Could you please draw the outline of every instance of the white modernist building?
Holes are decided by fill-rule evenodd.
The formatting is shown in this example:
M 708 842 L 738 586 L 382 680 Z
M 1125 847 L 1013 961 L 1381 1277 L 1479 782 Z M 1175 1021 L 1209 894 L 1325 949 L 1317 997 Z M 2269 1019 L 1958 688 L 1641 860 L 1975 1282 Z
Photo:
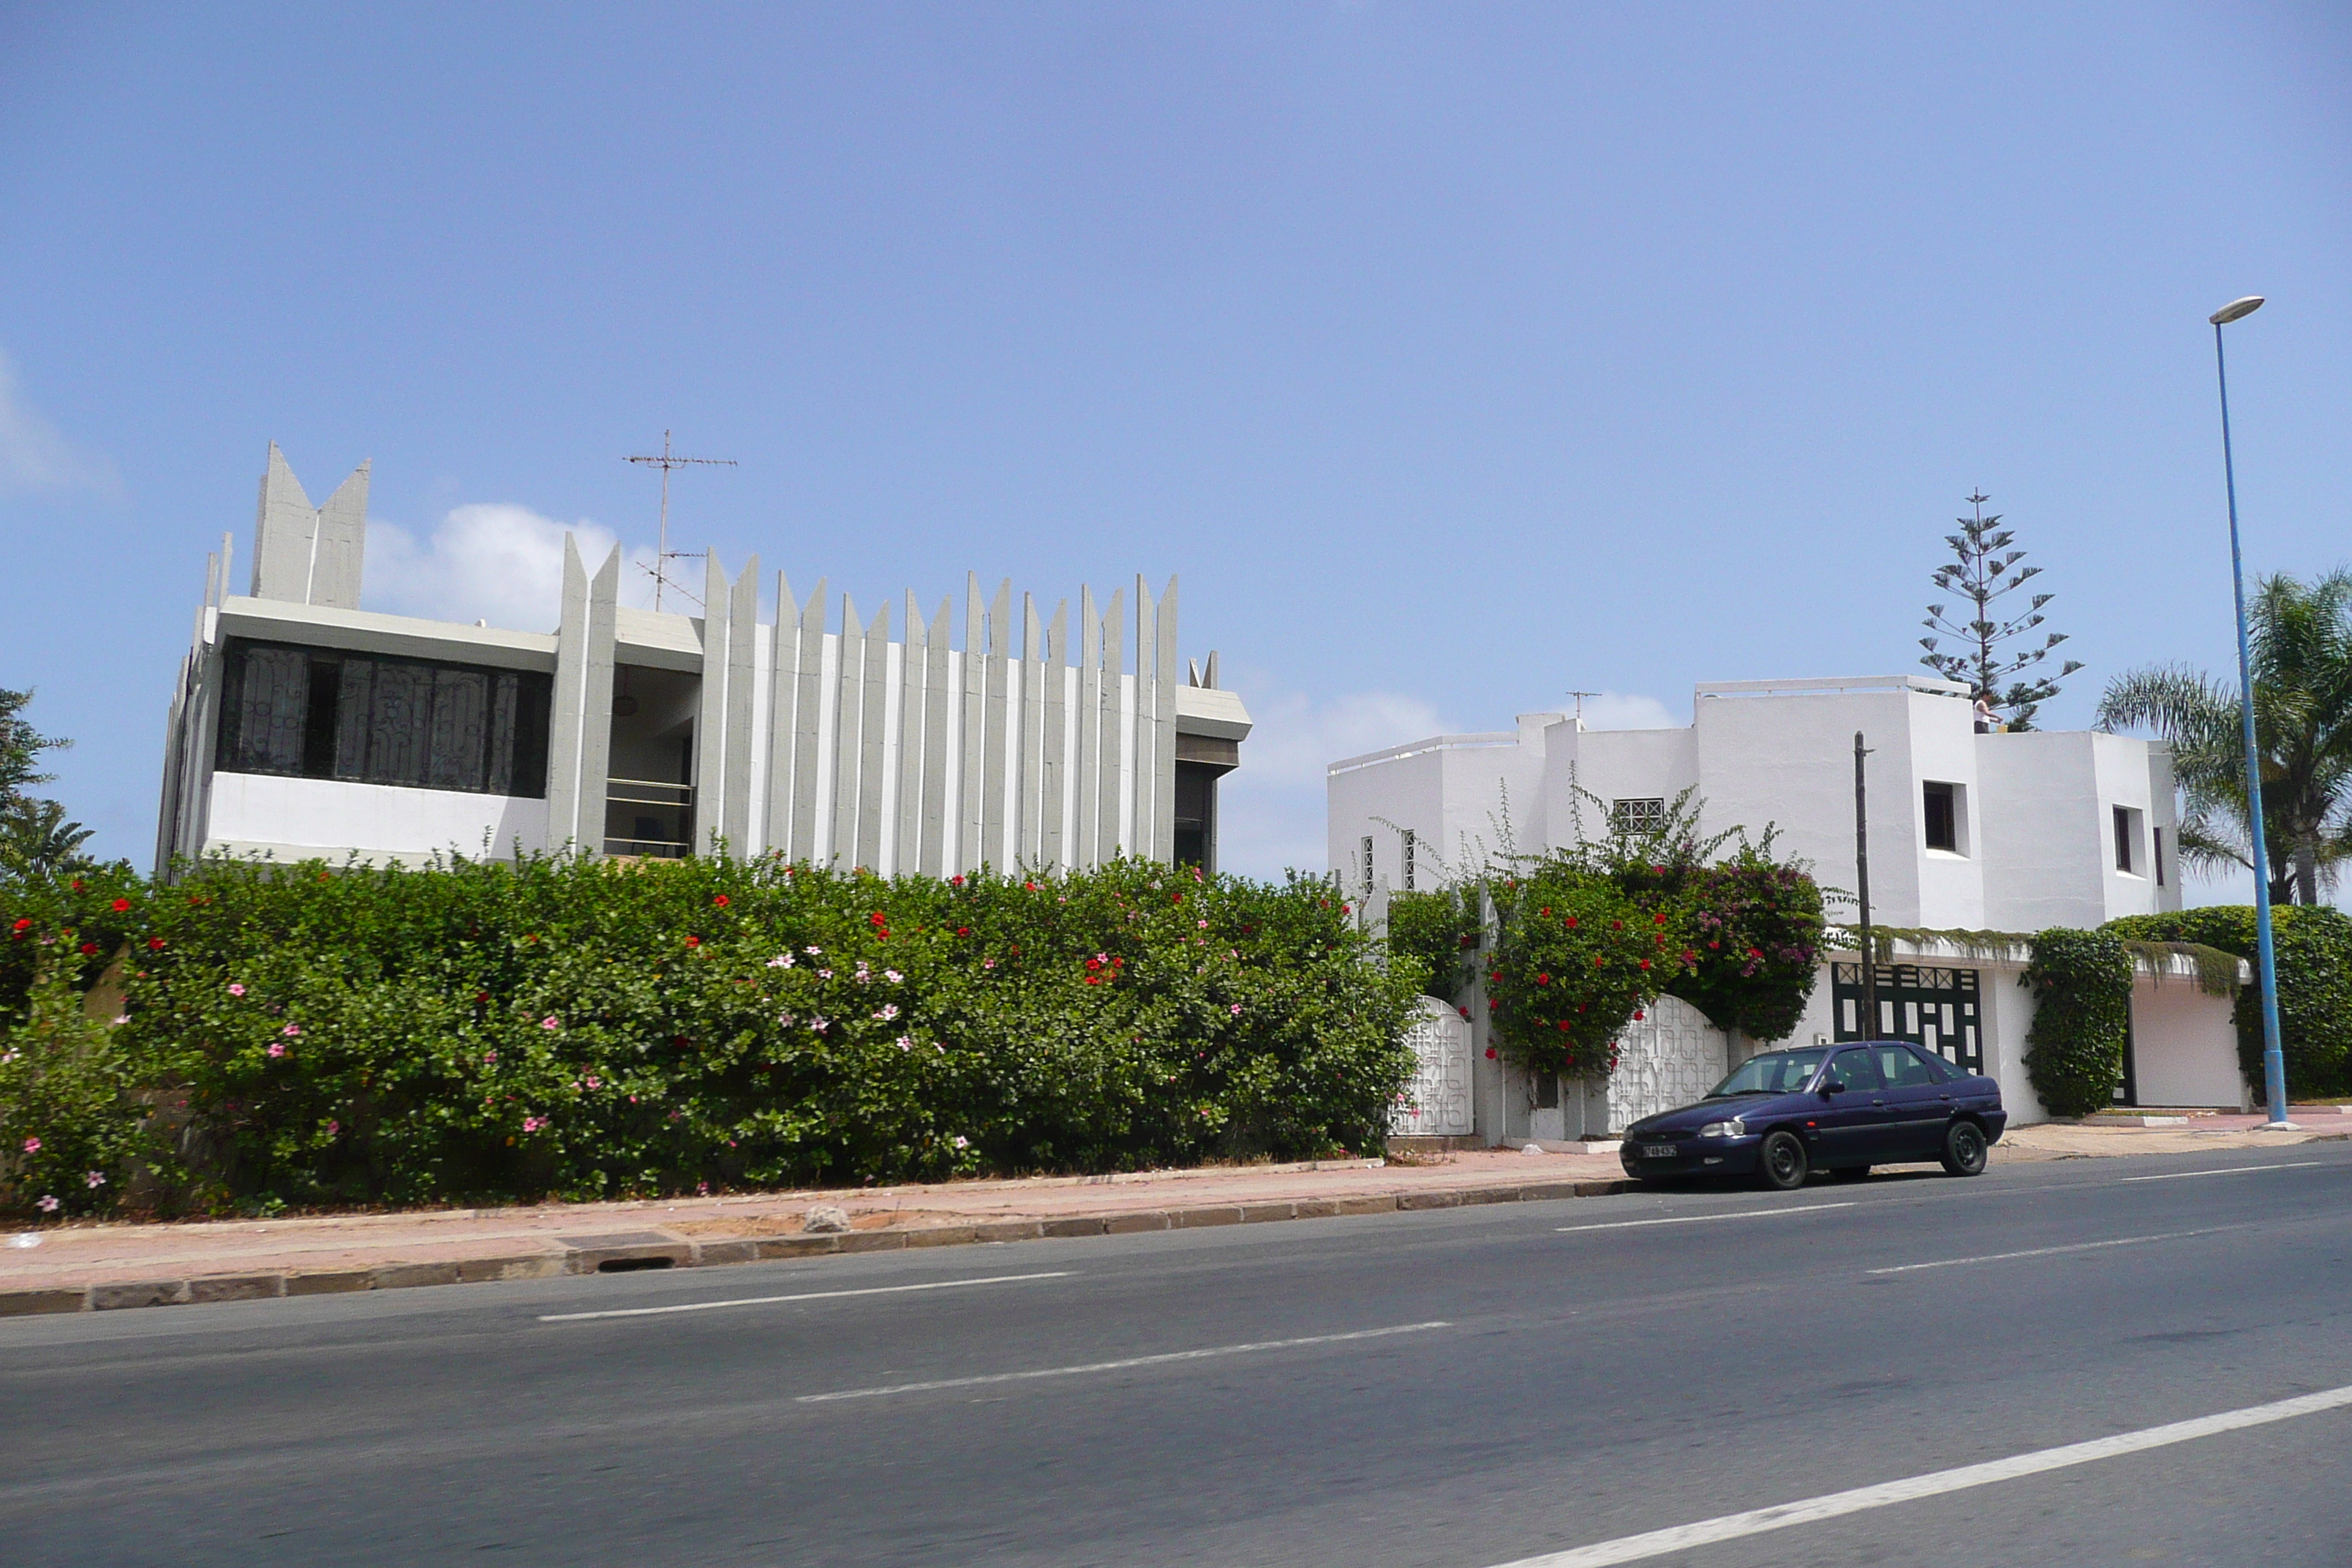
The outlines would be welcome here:
M 2151 742 L 2093 731 L 1979 732 L 1966 688 L 1921 676 L 1708 683 L 1696 688 L 1691 725 L 1669 729 L 1592 731 L 1564 713 L 1523 714 L 1514 731 L 1433 737 L 1332 763 L 1328 773 L 1329 868 L 1378 908 L 1386 890 L 1428 889 L 1504 853 L 1536 853 L 1604 837 L 1612 823 L 1654 820 L 1687 789 L 1700 807 L 1700 830 L 1777 828 L 1776 852 L 1808 861 L 1826 888 L 1855 886 L 1854 737 L 1867 746 L 1870 889 L 1874 923 L 1947 931 L 2031 932 L 2180 908 L 2171 753 Z M 2000 1078 L 2013 1115 L 2029 1121 L 2042 1115 L 2021 1066 L 2031 1003 L 2015 984 L 2023 948 L 1992 942 L 1904 947 L 1877 973 L 1880 1019 L 1865 1027 L 1858 953 L 1832 953 L 1797 1039 L 1905 1037 Z M 1477 1053 L 1479 1131 L 1492 1137 L 1577 1136 L 1645 1112 L 1647 1099 L 1689 1095 L 1756 1046 L 1709 1031 L 1696 1013 L 1670 1001 L 1627 1047 L 1620 1078 L 1659 1077 L 1654 1096 L 1621 1084 L 1601 1100 L 1554 1085 L 1506 1086 Z M 2226 998 L 2202 994 L 2185 963 L 2141 976 L 2124 1099 L 2147 1104 L 2235 1105 L 2244 1101 Z
M 231 541 L 223 536 L 170 711 L 157 863 L 220 853 L 408 860 L 550 850 L 665 857 L 715 850 L 940 876 L 982 867 L 1086 868 L 1123 853 L 1214 867 L 1217 779 L 1236 765 L 1252 721 L 1237 696 L 1216 688 L 1217 661 L 1179 671 L 1175 581 L 1155 600 L 1142 579 L 1099 606 L 1090 588 L 1051 613 L 968 579 L 961 647 L 952 646 L 947 603 L 925 622 L 910 593 L 898 636 L 887 603 L 868 621 L 845 595 L 835 625 L 823 581 L 803 603 L 779 573 L 776 622 L 761 621 L 756 557 L 732 580 L 709 559 L 702 616 L 662 615 L 619 605 L 619 550 L 591 570 L 567 536 L 560 626 L 547 633 L 369 613 L 359 608 L 369 472 L 365 464 L 315 509 L 273 443 L 263 479 L 249 592 L 229 594 Z

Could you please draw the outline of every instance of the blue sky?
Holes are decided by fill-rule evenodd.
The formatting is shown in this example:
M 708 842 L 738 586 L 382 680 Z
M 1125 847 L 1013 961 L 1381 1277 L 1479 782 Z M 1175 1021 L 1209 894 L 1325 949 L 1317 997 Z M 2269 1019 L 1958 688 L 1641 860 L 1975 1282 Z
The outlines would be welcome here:
M 2352 19 L 2322 5 L 1528 6 L 1223 5 L 0 8 L 0 685 L 38 687 L 35 720 L 78 741 L 56 786 L 108 854 L 149 855 L 163 713 L 213 540 L 228 529 L 246 551 L 266 441 L 277 439 L 317 499 L 363 457 L 374 459 L 369 605 L 541 624 L 547 542 L 562 524 L 642 546 L 654 533 L 654 482 L 621 459 L 661 440 L 741 464 L 678 481 L 679 535 L 877 602 L 909 586 L 932 604 L 971 569 L 1051 595 L 1181 573 L 1185 652 L 1216 648 L 1261 722 L 1226 800 L 1227 861 L 1255 872 L 1320 861 L 1323 762 L 1440 729 L 1491 729 L 1591 689 L 1622 723 L 1685 719 L 1695 680 L 1908 670 L 1942 536 L 1975 486 L 2022 531 L 2083 670 L 2044 722 L 2084 723 L 2105 677 L 2145 662 L 2231 658 L 2208 312 L 2246 291 L 2273 301 L 2231 337 L 2249 565 L 2308 574 L 2352 558 L 2345 457 L 2352 371 Z

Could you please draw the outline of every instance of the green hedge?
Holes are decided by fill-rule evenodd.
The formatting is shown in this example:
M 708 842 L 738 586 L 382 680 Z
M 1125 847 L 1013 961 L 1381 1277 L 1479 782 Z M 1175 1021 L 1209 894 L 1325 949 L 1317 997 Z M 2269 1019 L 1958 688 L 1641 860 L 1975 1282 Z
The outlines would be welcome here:
M 718 858 L 641 865 L 539 858 L 427 870 L 213 862 L 168 889 L 106 879 L 5 890 L 16 967 L 30 974 L 44 940 L 100 962 L 114 942 L 132 945 L 127 1021 L 110 1032 L 131 1081 L 162 1102 L 175 1150 L 149 1149 L 165 1201 L 199 1209 L 556 1195 L 571 1198 L 1042 1170 L 1091 1171 L 1378 1147 L 1412 1059 L 1402 1038 L 1415 986 L 1371 963 L 1339 896 L 1314 879 L 1276 886 L 1129 861 L 1074 876 L 896 879 Z M 0 1170 L 0 1205 L 20 1209 L 47 1194 L 92 1209 L 122 1186 L 52 1194 Z
M 2283 1059 L 2290 1093 L 2307 1096 L 2352 1094 L 2352 919 L 2327 906 L 2279 906 L 2273 912 Z M 2236 954 L 2252 963 L 2256 960 L 2255 914 L 2252 906 L 2215 906 L 2150 916 L 2128 917 L 2108 922 L 2102 930 L 2127 940 L 2195 942 Z M 2251 1082 L 2260 1087 L 2263 1079 L 2259 984 L 2240 987 L 2235 1008 L 2241 1065 Z
M 1401 977 L 1411 976 L 1425 993 L 1450 1002 L 1457 1000 L 1475 979 L 1482 920 L 1480 887 L 1474 883 L 1432 891 L 1399 891 L 1391 895 L 1386 914 L 1386 941 L 1391 963 Z
M 2054 928 L 2038 932 L 2032 939 L 2032 958 L 2020 981 L 2035 994 L 2036 1008 L 2024 1058 L 2030 1079 L 2044 1108 L 2056 1116 L 2082 1116 L 2111 1104 L 2121 1073 L 2134 974 L 2131 958 L 2121 939 L 2111 931 Z

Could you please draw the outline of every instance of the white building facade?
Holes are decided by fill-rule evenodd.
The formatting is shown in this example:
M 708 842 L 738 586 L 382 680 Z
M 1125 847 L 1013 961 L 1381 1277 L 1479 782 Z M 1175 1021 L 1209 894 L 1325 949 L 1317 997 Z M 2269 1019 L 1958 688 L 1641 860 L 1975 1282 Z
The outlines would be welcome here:
M 2151 742 L 2093 731 L 1978 732 L 1967 688 L 1934 679 L 1895 677 L 1701 684 L 1686 728 L 1592 731 L 1560 713 L 1523 714 L 1513 731 L 1434 737 L 1333 763 L 1328 770 L 1329 869 L 1378 910 L 1387 891 L 1432 889 L 1510 853 L 1540 853 L 1605 837 L 1612 820 L 1652 820 L 1690 790 L 1702 833 L 1776 828 L 1775 854 L 1806 862 L 1828 890 L 1856 888 L 1854 737 L 1867 748 L 1867 827 L 1872 917 L 1878 926 L 1950 931 L 2025 933 L 2180 908 L 2171 753 Z M 2032 1003 L 2016 983 L 2027 955 L 2016 943 L 1949 944 L 1903 944 L 1876 974 L 1880 1017 L 1865 1019 L 1858 953 L 1830 952 L 1796 1041 L 1902 1037 L 1999 1079 L 2015 1120 L 2042 1119 L 2022 1065 Z M 2227 998 L 2206 996 L 2180 974 L 2144 973 L 2135 994 L 2131 1093 L 2139 1103 L 2245 1103 Z M 1656 1107 L 1622 1086 L 1532 1085 L 1484 1060 L 1472 1052 L 1479 1132 L 1489 1139 L 1592 1136 Z M 1623 1057 L 1671 1094 L 1716 1077 L 1759 1045 L 1696 1027 L 1696 1014 L 1669 999 L 1627 1039 Z M 1470 1027 L 1483 1048 L 1484 1000 L 1472 998 Z
M 1217 660 L 1179 671 L 1176 582 L 1155 598 L 1142 579 L 1098 605 L 1090 588 L 1045 617 L 1027 595 L 1015 611 L 1008 582 L 989 597 L 968 577 L 961 647 L 945 602 L 925 621 L 910 593 L 895 636 L 889 605 L 867 620 L 845 595 L 835 619 L 823 581 L 804 602 L 778 574 L 775 622 L 762 621 L 757 558 L 731 578 L 710 558 L 701 616 L 661 615 L 619 605 L 619 550 L 591 570 L 567 536 L 560 623 L 553 632 L 498 629 L 360 610 L 369 473 L 365 464 L 315 509 L 273 444 L 263 478 L 249 592 L 229 594 L 231 540 L 215 556 L 169 717 L 157 862 L 226 853 L 404 860 L 558 850 L 659 857 L 725 851 L 936 876 L 994 868 L 1085 868 L 1123 853 L 1214 868 L 1217 780 L 1236 765 L 1252 721 L 1238 697 L 1216 687 Z

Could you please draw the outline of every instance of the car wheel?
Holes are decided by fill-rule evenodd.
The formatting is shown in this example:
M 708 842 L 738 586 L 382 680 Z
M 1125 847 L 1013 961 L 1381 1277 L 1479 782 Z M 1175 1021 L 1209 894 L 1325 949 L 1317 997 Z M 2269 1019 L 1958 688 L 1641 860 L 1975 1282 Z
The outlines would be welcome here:
M 1769 1190 L 1791 1191 L 1803 1187 L 1809 1173 L 1809 1160 L 1802 1143 L 1793 1132 L 1780 1129 L 1768 1135 L 1759 1151 L 1757 1173 L 1759 1184 Z
M 1960 1121 L 1951 1124 L 1946 1133 L 1941 1161 L 1943 1167 L 1948 1173 L 1958 1176 L 1975 1176 L 1985 1171 L 1988 1162 L 1988 1146 L 1982 1130 L 1971 1121 Z
M 1852 1183 L 1863 1181 L 1870 1174 L 1871 1167 L 1867 1165 L 1838 1167 L 1830 1173 L 1833 1180 L 1843 1183 Z

